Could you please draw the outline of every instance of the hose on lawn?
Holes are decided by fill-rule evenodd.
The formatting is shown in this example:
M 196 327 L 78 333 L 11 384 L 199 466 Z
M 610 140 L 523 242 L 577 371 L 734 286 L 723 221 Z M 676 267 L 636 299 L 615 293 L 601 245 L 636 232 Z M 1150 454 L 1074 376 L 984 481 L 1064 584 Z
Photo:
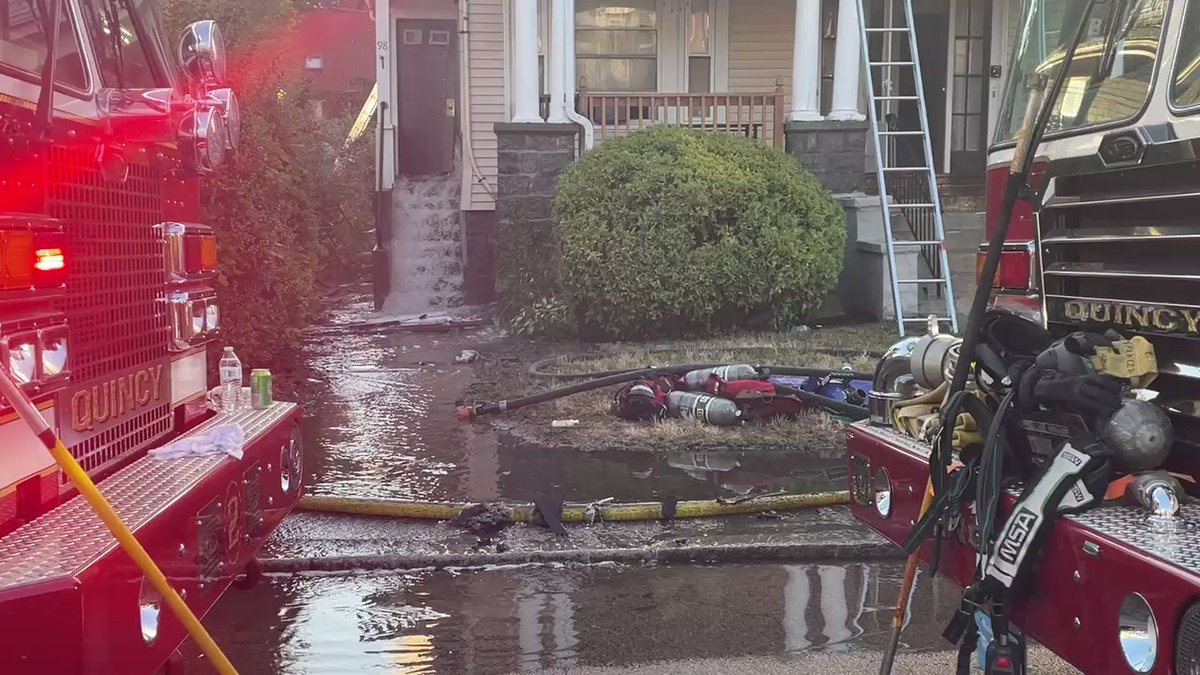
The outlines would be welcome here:
M 449 520 L 475 504 L 458 502 L 430 502 L 314 496 L 306 496 L 299 501 L 298 508 L 307 511 L 366 516 L 439 520 Z M 845 491 L 834 492 L 802 494 L 768 495 L 731 502 L 710 500 L 680 501 L 675 504 L 674 518 L 720 517 L 849 504 L 849 493 Z M 565 523 L 583 523 L 595 520 L 622 522 L 664 520 L 665 516 L 662 502 L 614 503 L 597 503 L 591 504 L 564 504 L 561 520 Z M 509 518 L 515 522 L 535 522 L 540 518 L 533 504 L 502 504 L 508 511 Z
M 492 404 L 458 402 L 458 416 L 462 419 L 470 419 L 481 416 L 502 414 L 509 411 L 580 393 L 641 379 L 669 375 L 681 376 L 693 370 L 720 367 L 727 364 L 689 364 L 682 365 L 616 372 L 609 374 L 595 374 L 595 378 L 513 400 L 505 400 Z M 868 413 L 865 408 L 848 404 L 809 392 L 790 390 L 796 397 L 809 404 L 855 421 L 867 419 Z M 820 369 L 784 366 L 762 366 L 763 370 L 775 374 L 789 376 L 824 377 L 833 373 L 846 374 L 855 379 L 873 380 L 872 374 L 826 369 Z

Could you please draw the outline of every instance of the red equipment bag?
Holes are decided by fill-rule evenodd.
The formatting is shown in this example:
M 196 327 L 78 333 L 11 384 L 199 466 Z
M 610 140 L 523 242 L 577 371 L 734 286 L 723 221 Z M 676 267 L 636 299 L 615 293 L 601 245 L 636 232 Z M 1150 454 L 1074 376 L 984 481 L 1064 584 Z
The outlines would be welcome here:
M 780 417 L 791 417 L 808 410 L 808 405 L 804 402 L 786 392 L 786 388 L 781 389 L 768 380 L 746 380 L 726 381 L 715 374 L 710 377 L 706 388 L 708 393 L 734 401 L 742 411 L 744 418 L 750 420 L 764 420 Z

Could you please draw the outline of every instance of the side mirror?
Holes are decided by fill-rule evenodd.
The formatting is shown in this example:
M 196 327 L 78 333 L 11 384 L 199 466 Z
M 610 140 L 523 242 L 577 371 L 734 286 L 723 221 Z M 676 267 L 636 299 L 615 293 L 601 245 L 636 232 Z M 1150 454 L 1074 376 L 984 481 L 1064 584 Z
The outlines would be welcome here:
M 225 47 L 221 33 L 215 21 L 203 20 L 190 24 L 184 31 L 179 43 L 178 56 L 184 71 L 192 84 L 206 90 L 212 89 L 223 85 L 226 77 L 227 59 Z
M 199 108 L 184 115 L 181 121 L 178 136 L 178 143 L 181 154 L 187 168 L 196 175 L 211 175 L 224 163 L 229 137 L 225 124 L 225 118 L 216 108 Z

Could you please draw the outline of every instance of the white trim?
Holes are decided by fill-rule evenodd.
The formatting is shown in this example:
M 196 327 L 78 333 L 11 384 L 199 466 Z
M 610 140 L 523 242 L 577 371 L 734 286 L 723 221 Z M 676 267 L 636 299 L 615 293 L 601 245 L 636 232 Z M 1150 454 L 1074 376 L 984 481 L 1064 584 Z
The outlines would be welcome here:
M 513 37 L 512 16 L 509 0 L 502 0 L 501 4 L 502 10 L 502 24 L 504 33 L 502 43 L 502 56 L 504 76 L 504 87 L 505 121 L 511 120 L 513 113 L 512 76 L 512 41 Z
M 949 36 L 946 59 L 946 71 L 944 112 L 943 123 L 943 140 L 942 173 L 948 175 L 951 171 L 953 108 L 954 86 L 954 69 L 956 22 L 956 15 L 959 4 L 971 0 L 951 0 L 948 9 L 948 32 Z
M 395 84 L 395 42 L 393 34 L 395 20 L 392 16 L 388 0 L 375 0 L 375 36 L 376 44 L 374 56 L 380 106 L 385 106 L 387 113 L 383 121 L 383 130 L 378 136 L 377 141 L 382 149 L 382 161 L 377 157 L 379 176 L 383 190 L 389 190 L 393 187 L 397 170 L 396 143 L 394 114 L 396 106 L 393 91 Z
M 985 147 L 990 145 L 995 135 L 995 129 L 999 114 L 999 110 L 1007 79 L 1010 47 L 1008 37 L 1008 23 L 1010 7 L 1010 0 L 995 0 L 993 4 L 990 56 L 990 67 L 998 66 L 1002 69 L 1000 78 L 991 78 L 990 71 L 985 74 L 989 83 L 989 91 L 987 125 L 987 134 L 985 140 Z
M 712 48 L 713 90 L 717 92 L 727 92 L 728 88 L 730 40 L 730 15 L 729 0 L 713 0 L 714 4 L 713 13 L 713 44 Z

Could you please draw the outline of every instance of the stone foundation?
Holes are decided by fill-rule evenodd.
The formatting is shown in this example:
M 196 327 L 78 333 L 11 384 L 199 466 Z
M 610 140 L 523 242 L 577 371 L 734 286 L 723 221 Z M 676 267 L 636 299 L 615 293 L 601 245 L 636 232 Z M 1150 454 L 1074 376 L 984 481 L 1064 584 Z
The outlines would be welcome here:
M 868 123 L 864 121 L 832 121 L 824 120 L 811 122 L 788 122 L 785 127 L 787 152 L 794 157 L 834 194 L 844 194 L 860 192 L 865 188 L 866 150 Z
M 495 126 L 498 143 L 498 183 L 495 240 L 511 246 L 513 241 L 538 250 L 526 251 L 529 260 L 537 260 L 538 269 L 508 270 L 497 268 L 498 273 L 511 279 L 522 278 L 521 285 L 537 288 L 557 280 L 557 252 L 551 216 L 552 205 L 559 175 L 576 159 L 578 148 L 578 127 L 572 124 L 526 123 L 502 123 Z M 499 278 L 498 289 L 502 306 L 508 299 L 504 295 L 516 289 L 505 287 L 504 278 Z M 512 263 L 497 257 L 498 266 Z

